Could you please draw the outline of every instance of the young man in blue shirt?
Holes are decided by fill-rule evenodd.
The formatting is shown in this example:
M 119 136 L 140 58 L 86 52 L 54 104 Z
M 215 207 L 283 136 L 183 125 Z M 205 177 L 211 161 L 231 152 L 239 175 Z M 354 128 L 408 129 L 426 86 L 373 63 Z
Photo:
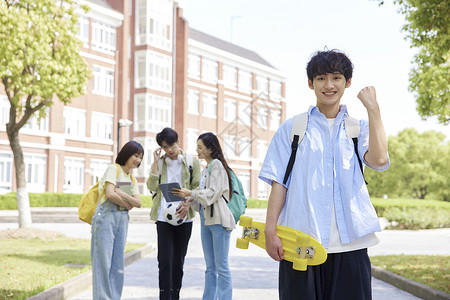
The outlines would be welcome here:
M 371 269 L 367 248 L 379 242 L 374 233 L 381 230 L 376 213 L 371 203 L 352 140 L 346 136 L 344 118 L 347 113 L 347 106 L 339 104 L 345 90 L 351 85 L 353 66 L 346 54 L 336 50 L 327 50 L 315 53 L 307 65 L 308 84 L 317 97 L 316 106 L 311 106 L 308 111 L 308 121 L 304 138 L 298 146 L 295 163 L 286 185 L 283 181 L 291 152 L 291 144 L 290 135 L 293 123 L 292 118 L 283 123 L 273 137 L 260 173 L 259 178 L 272 185 L 267 211 L 265 232 L 267 253 L 274 259 L 280 261 L 279 274 L 279 295 L 281 300 L 292 299 L 353 299 L 364 300 L 371 299 Z M 358 138 L 358 154 L 363 164 L 375 170 L 382 171 L 388 168 L 387 140 L 374 87 L 365 87 L 358 93 L 358 98 L 367 110 L 369 120 L 359 120 L 360 132 Z M 292 268 L 292 263 L 284 260 L 281 242 L 276 233 L 277 224 L 297 229 L 314 237 L 327 249 L 328 259 L 323 265 L 308 267 L 307 271 L 297 271 Z

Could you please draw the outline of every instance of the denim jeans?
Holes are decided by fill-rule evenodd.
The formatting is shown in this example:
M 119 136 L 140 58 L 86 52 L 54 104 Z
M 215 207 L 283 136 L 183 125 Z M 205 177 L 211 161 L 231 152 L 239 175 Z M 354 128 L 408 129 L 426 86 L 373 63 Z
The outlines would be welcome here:
M 228 230 L 220 224 L 210 225 L 204 225 L 204 220 L 203 209 L 200 209 L 201 225 L 201 236 L 202 244 L 206 266 L 205 277 L 205 286 L 202 300 L 232 300 L 232 285 L 231 274 L 228 263 L 228 255 L 231 230 Z
M 117 204 L 107 201 L 97 206 L 92 222 L 91 233 L 91 256 L 93 288 L 93 299 L 120 299 L 122 292 L 124 281 L 124 251 L 127 235 L 129 218 L 128 211 L 117 211 Z

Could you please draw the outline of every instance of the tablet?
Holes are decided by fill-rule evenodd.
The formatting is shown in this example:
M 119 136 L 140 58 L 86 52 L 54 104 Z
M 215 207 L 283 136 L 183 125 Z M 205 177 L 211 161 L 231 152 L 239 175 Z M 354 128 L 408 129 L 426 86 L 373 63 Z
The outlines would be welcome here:
M 173 194 L 172 193 L 173 188 L 180 188 L 180 187 L 179 183 L 175 182 L 171 182 L 173 183 L 163 183 L 159 184 L 159 186 L 165 198 L 166 202 L 174 202 L 183 201 L 184 199 L 183 197 L 177 196 Z

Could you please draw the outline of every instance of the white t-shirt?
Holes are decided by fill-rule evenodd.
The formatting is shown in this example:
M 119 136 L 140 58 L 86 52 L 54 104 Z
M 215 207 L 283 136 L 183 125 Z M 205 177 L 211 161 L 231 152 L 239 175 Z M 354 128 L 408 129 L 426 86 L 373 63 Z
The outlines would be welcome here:
M 177 159 L 175 160 L 171 160 L 171 161 L 170 165 L 166 164 L 167 169 L 167 173 L 166 182 L 169 183 L 173 182 L 177 182 L 182 186 L 181 174 L 183 163 Z M 156 220 L 163 222 L 167 222 L 164 215 L 164 211 L 168 204 L 166 200 L 165 199 L 164 195 L 161 195 L 161 204 L 159 210 L 158 219 Z M 192 219 L 188 219 L 184 222 L 191 222 L 194 220 Z M 180 205 L 180 202 L 177 202 L 176 205 Z
M 335 207 L 333 202 L 333 207 L 331 224 L 329 248 L 327 249 L 327 253 L 334 253 L 347 252 L 370 247 L 375 245 L 379 243 L 379 240 L 375 234 L 376 233 L 371 233 L 366 235 L 347 244 L 341 244 L 340 236 L 335 216 Z M 328 119 L 327 118 L 331 136 L 332 135 L 333 127 L 335 119 Z
M 115 185 L 116 185 L 117 182 L 131 182 L 132 188 L 132 194 L 134 195 L 139 194 L 139 189 L 137 184 L 136 183 L 133 187 L 133 181 L 130 174 L 131 173 L 127 174 L 123 171 L 122 167 L 119 166 L 119 175 L 117 178 L 117 169 L 116 164 L 112 164 L 108 166 L 108 167 L 99 183 L 99 194 L 103 192 L 104 186 L 106 182 L 109 182 Z M 100 199 L 100 203 L 104 203 L 106 200 L 106 195 L 102 194 L 102 198 Z

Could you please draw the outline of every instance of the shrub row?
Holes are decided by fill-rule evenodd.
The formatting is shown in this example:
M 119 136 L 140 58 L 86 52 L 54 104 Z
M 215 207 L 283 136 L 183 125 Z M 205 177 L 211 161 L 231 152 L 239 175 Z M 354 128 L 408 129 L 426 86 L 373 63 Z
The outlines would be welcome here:
M 389 199 L 373 198 L 372 202 L 379 217 L 384 217 L 390 222 L 389 229 L 419 229 L 446 228 L 450 228 L 450 202 L 434 200 L 402 199 Z M 45 193 L 29 193 L 30 203 L 31 207 L 77 207 L 83 194 Z M 0 195 L 0 210 L 17 210 L 16 193 L 8 193 L 10 194 Z M 258 208 L 267 209 L 267 200 L 248 199 L 247 208 Z M 141 195 L 142 207 L 152 207 L 152 199 L 150 195 L 147 196 Z

